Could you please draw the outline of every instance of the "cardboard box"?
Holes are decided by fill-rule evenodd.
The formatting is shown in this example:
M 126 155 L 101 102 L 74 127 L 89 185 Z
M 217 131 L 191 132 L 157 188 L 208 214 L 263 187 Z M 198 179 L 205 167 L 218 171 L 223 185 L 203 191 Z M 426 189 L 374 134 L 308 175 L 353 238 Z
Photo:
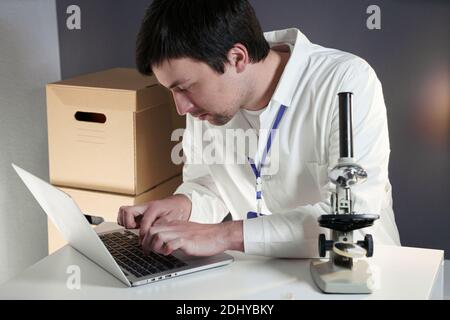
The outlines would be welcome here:
M 171 150 L 175 143 L 170 140 L 174 127 L 179 127 L 185 122 L 174 113 L 175 107 L 169 91 L 159 84 L 154 76 L 144 77 L 134 69 L 117 68 L 76 77 L 47 85 L 47 107 L 50 180 L 52 184 L 78 188 L 104 191 L 132 195 L 138 195 L 168 179 L 181 173 L 182 165 L 175 166 L 171 160 Z
M 118 194 L 94 191 L 63 187 L 56 186 L 71 196 L 77 204 L 82 212 L 86 214 L 103 217 L 105 221 L 116 222 L 119 207 L 125 205 L 135 205 L 144 203 L 149 201 L 161 199 L 171 195 L 182 182 L 182 177 L 178 176 L 169 180 L 138 196 L 129 196 Z M 67 244 L 67 243 L 53 223 L 48 219 L 48 245 L 50 254 Z

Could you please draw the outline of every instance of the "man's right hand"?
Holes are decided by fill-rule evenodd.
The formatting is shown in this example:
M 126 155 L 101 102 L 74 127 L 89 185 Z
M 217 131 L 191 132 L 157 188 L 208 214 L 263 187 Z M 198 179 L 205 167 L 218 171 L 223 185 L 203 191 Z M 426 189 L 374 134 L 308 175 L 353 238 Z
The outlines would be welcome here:
M 142 240 L 152 225 L 167 224 L 172 221 L 188 221 L 191 213 L 191 200 L 186 196 L 181 194 L 177 194 L 161 200 L 151 201 L 144 204 L 133 206 L 121 206 L 119 209 L 117 221 L 119 225 L 123 226 L 128 229 L 140 228 L 140 239 Z

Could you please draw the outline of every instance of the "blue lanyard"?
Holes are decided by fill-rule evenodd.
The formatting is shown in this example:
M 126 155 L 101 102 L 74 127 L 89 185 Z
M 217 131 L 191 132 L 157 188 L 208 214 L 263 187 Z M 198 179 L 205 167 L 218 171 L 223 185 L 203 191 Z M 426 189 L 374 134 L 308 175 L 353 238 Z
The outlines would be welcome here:
M 274 122 L 270 131 L 262 157 L 258 167 L 256 165 L 252 159 L 248 158 L 251 167 L 256 179 L 256 185 L 255 187 L 256 191 L 256 195 L 257 211 L 255 212 L 251 211 L 246 214 L 248 219 L 257 217 L 262 216 L 261 210 L 262 194 L 261 185 L 262 187 L 261 171 L 272 144 L 272 140 L 275 136 L 276 130 L 279 126 L 279 124 L 284 114 L 287 107 L 281 104 L 278 111 Z

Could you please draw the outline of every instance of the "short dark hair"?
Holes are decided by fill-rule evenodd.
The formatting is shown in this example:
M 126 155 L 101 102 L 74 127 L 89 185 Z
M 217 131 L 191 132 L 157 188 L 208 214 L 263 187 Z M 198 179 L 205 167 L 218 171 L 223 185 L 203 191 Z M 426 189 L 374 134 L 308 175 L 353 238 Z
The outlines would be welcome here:
M 224 73 L 224 66 L 227 61 L 227 52 L 237 43 L 241 43 L 246 47 L 249 54 L 250 61 L 254 63 L 262 60 L 269 54 L 269 43 L 265 40 L 262 30 L 251 5 L 247 0 L 154 0 L 146 12 L 137 38 L 136 49 L 136 60 L 137 68 L 142 74 L 149 75 L 152 71 L 152 66 L 157 66 L 169 59 L 184 58 L 189 58 L 206 63 L 213 69 L 219 73 Z

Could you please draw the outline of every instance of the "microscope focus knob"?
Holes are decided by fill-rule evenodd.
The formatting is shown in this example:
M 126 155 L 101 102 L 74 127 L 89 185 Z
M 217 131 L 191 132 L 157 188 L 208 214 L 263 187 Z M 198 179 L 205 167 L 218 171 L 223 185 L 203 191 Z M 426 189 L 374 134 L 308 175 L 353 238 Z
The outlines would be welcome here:
M 319 237 L 318 245 L 319 249 L 319 256 L 321 257 L 325 257 L 326 255 L 326 251 L 332 250 L 334 241 L 332 240 L 326 240 L 326 238 L 325 234 L 320 234 Z
M 362 241 L 357 241 L 357 244 L 362 247 L 366 249 L 367 253 L 366 254 L 367 257 L 371 257 L 373 256 L 374 248 L 372 235 L 368 234 L 366 234 L 364 240 Z

